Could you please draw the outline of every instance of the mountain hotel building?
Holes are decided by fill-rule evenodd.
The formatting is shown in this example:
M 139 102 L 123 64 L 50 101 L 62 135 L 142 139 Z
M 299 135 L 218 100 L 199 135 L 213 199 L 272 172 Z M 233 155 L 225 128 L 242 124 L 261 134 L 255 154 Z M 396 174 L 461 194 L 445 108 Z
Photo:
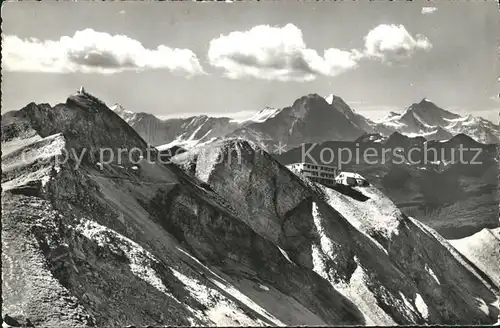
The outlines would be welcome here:
M 337 175 L 338 171 L 336 167 L 324 165 L 320 165 L 307 163 L 294 163 L 287 166 L 290 170 L 303 176 L 306 177 L 312 181 L 322 184 L 328 187 L 336 185 L 335 179 Z

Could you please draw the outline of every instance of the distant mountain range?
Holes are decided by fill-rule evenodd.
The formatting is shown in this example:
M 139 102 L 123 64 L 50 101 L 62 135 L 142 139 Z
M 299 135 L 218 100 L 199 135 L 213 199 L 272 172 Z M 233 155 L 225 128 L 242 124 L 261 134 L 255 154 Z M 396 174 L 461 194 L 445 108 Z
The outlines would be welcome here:
M 316 94 L 309 94 L 294 101 L 292 105 L 281 109 L 267 107 L 248 120 L 237 120 L 226 117 L 211 117 L 206 115 L 162 120 L 148 113 L 128 111 L 118 104 L 110 107 L 128 123 L 147 141 L 153 145 L 168 148 L 174 145 L 190 148 L 189 147 L 228 137 L 240 137 L 265 145 L 280 142 L 290 148 L 305 143 L 333 140 L 340 141 L 352 141 L 365 134 L 377 133 L 383 136 L 388 136 L 395 132 L 410 136 L 423 136 L 427 140 L 447 140 L 458 134 L 466 134 L 478 142 L 487 144 L 500 142 L 500 126 L 480 117 L 469 116 L 461 116 L 443 109 L 425 98 L 418 103 L 414 103 L 401 113 L 390 112 L 384 119 L 375 122 L 356 112 L 338 96 L 332 95 L 322 97 Z
M 463 116 L 444 110 L 429 100 L 424 98 L 419 103 L 415 103 L 410 106 L 401 114 L 394 113 L 376 125 L 376 130 L 381 131 L 385 129 L 392 131 L 397 131 L 412 136 L 418 135 L 423 136 L 428 140 L 447 140 L 454 135 L 459 134 L 465 134 L 482 143 L 499 143 L 500 139 L 500 127 L 489 121 L 480 117 L 475 117 L 471 115 Z

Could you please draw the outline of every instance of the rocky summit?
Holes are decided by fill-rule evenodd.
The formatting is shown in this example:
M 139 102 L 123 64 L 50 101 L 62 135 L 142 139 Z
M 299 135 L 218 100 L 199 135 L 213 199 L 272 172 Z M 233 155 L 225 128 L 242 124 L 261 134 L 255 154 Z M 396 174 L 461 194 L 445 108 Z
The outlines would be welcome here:
M 438 233 L 414 217 L 407 216 L 376 187 L 326 188 L 291 172 L 253 141 L 237 137 L 214 141 L 161 160 L 162 152 L 153 148 L 115 112 L 97 98 L 82 90 L 56 106 L 31 103 L 20 110 L 2 115 L 2 320 L 5 325 L 57 327 L 164 326 L 273 326 L 296 325 L 495 324 L 499 315 L 498 272 L 483 264 L 496 257 L 486 255 L 475 263 L 465 250 L 455 248 Z M 315 96 L 298 99 L 288 110 L 287 119 L 295 118 L 287 136 L 291 141 L 310 131 L 303 118 L 321 121 L 322 110 L 332 110 L 329 103 Z M 355 139 L 359 125 L 348 127 Z M 317 134 L 317 140 L 333 136 Z M 262 127 L 259 132 L 272 133 Z M 270 119 L 280 119 L 280 113 Z

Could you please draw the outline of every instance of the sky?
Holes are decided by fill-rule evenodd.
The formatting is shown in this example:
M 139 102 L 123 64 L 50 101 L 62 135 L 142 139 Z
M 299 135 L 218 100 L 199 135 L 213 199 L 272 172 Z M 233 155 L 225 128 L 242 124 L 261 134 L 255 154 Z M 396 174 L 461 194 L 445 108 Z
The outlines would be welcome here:
M 441 107 L 458 113 L 479 115 L 498 123 L 500 109 L 499 92 L 500 17 L 498 6 L 494 1 L 432 2 L 421 1 L 407 2 L 317 2 L 295 1 L 227 2 L 124 2 L 4 2 L 2 6 L 2 112 L 19 109 L 30 102 L 55 104 L 63 102 L 81 86 L 110 105 L 119 103 L 128 110 L 151 113 L 163 118 L 204 114 L 218 116 L 244 117 L 267 106 L 280 108 L 289 106 L 298 98 L 311 92 L 326 96 L 332 93 L 343 98 L 353 109 L 373 119 L 381 118 L 391 111 L 400 111 L 426 97 Z

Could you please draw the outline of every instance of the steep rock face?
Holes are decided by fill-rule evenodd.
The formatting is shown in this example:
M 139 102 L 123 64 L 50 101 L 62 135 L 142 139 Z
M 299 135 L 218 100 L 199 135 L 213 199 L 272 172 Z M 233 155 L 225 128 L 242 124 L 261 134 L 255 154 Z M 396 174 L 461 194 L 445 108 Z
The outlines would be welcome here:
M 324 99 L 332 106 L 345 115 L 347 119 L 356 125 L 361 129 L 368 133 L 374 133 L 375 131 L 374 126 L 374 122 L 357 113 L 347 105 L 343 99 L 333 94 L 332 94 Z
M 449 125 L 451 121 L 461 118 L 460 116 L 440 108 L 432 102 L 424 98 L 418 103 L 411 104 L 402 114 L 397 114 L 393 113 L 381 122 L 380 126 L 404 133 L 417 134 L 425 134 L 430 132 L 440 126 L 444 127 Z
M 414 220 L 407 218 L 386 198 L 374 188 L 357 188 L 356 192 L 348 193 L 344 190 L 331 190 L 312 184 L 294 175 L 253 144 L 237 139 L 212 144 L 208 147 L 189 152 L 173 158 L 179 164 L 189 168 L 195 176 L 205 182 L 228 202 L 231 207 L 259 234 L 276 243 L 288 256 L 292 262 L 312 269 L 323 277 L 350 299 L 361 309 L 368 323 L 377 324 L 439 322 L 455 323 L 463 321 L 478 322 L 489 316 L 495 321 L 498 310 L 495 306 L 497 286 L 482 278 L 481 272 L 463 265 L 463 261 L 449 250 L 440 236 Z M 486 311 L 477 305 L 477 299 L 485 300 Z M 435 278 L 431 272 L 437 272 L 441 278 Z M 446 270 L 440 267 L 444 262 Z
M 415 282 L 418 289 L 415 300 L 418 311 L 422 314 L 431 315 L 431 308 L 442 315 L 449 316 L 459 304 L 468 304 L 473 309 L 479 302 L 483 305 L 472 312 L 479 310 L 492 314 L 498 314 L 498 291 L 496 283 L 484 276 L 484 272 L 473 267 L 459 254 L 436 232 L 414 219 L 405 217 L 383 194 L 373 187 L 355 188 L 370 199 L 362 203 L 354 199 L 345 197 L 337 198 L 334 191 L 327 190 L 331 200 L 346 218 L 362 231 L 377 241 L 385 250 L 387 255 L 396 266 L 408 275 L 408 279 Z M 456 298 L 448 304 L 442 302 L 442 297 L 452 297 Z M 493 288 L 496 293 L 490 294 L 487 288 Z M 465 307 L 462 311 L 471 311 Z
M 310 94 L 296 100 L 292 106 L 285 108 L 271 118 L 261 123 L 253 123 L 231 133 L 228 137 L 239 137 L 265 144 L 281 142 L 289 147 L 295 146 L 305 142 L 319 142 L 327 140 L 353 140 L 362 135 L 364 131 L 352 122 L 340 111 L 332 105 L 326 102 L 324 98 L 316 94 Z

